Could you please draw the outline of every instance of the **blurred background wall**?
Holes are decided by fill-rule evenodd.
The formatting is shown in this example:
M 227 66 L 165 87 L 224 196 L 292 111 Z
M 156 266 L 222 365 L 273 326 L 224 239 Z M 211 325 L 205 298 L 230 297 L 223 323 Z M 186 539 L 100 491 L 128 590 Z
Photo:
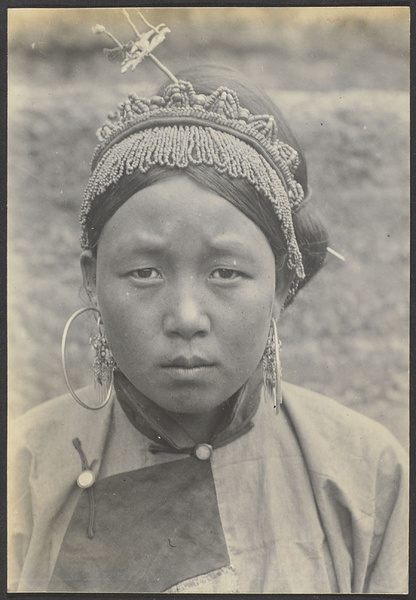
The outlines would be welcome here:
M 269 91 L 290 122 L 308 159 L 310 185 L 331 234 L 331 246 L 347 257 L 345 263 L 329 256 L 326 267 L 300 294 L 281 320 L 283 375 L 289 381 L 315 389 L 382 422 L 407 445 L 408 358 L 409 193 L 409 10 L 405 7 L 324 7 L 320 8 L 193 8 L 141 9 L 151 24 L 167 23 L 173 32 L 154 53 L 174 71 L 193 64 L 216 63 L 237 67 Z M 94 133 L 112 109 L 132 91 L 146 95 L 164 82 L 164 76 L 149 62 L 124 75 L 103 57 L 101 48 L 112 46 L 107 37 L 93 35 L 90 27 L 99 22 L 123 42 L 130 39 L 130 30 L 121 12 L 115 9 L 9 9 L 9 396 L 10 416 L 15 416 L 41 402 L 66 391 L 60 364 L 60 337 L 67 318 L 86 302 L 80 288 L 78 211 L 88 177 L 90 159 L 96 142 Z M 74 383 L 84 384 L 88 371 L 83 360 L 73 368 Z M 79 330 L 72 341 L 74 351 L 88 344 L 86 333 Z M 146 30 L 133 9 L 131 15 L 141 31 Z

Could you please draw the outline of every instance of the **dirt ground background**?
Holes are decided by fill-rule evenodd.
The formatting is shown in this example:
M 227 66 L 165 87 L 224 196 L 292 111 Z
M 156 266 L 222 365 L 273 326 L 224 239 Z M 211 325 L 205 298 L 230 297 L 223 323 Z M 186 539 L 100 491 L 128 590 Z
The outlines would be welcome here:
M 329 257 L 325 268 L 300 294 L 281 320 L 280 333 L 283 342 L 282 357 L 285 379 L 323 393 L 384 423 L 406 446 L 408 434 L 409 115 L 409 17 L 408 8 L 273 8 L 143 9 L 152 24 L 167 23 L 173 31 L 155 54 L 173 70 L 193 64 L 218 63 L 239 68 L 268 90 L 290 122 L 308 159 L 310 185 L 331 234 L 331 246 L 346 256 L 346 263 Z M 165 80 L 150 62 L 123 76 L 101 54 L 108 40 L 90 33 L 94 23 L 102 23 L 123 42 L 130 38 L 130 30 L 119 11 L 102 9 L 16 9 L 9 12 L 9 410 L 12 417 L 41 402 L 66 391 L 60 363 L 60 338 L 66 320 L 76 309 L 86 304 L 80 288 L 78 211 L 88 176 L 90 158 L 96 142 L 94 133 L 112 109 L 133 90 L 145 95 Z M 84 383 L 88 368 L 83 360 L 73 368 L 74 383 Z M 76 350 L 88 342 L 84 330 L 75 331 L 71 349 Z M 141 31 L 145 30 L 131 11 Z

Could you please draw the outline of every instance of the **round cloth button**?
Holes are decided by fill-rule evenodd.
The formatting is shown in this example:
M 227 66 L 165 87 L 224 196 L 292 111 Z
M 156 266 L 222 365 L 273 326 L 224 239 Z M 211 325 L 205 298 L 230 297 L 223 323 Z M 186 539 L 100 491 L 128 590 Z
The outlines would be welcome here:
M 77 481 L 77 483 L 80 488 L 88 488 L 92 486 L 95 480 L 95 476 L 93 472 L 90 470 L 85 470 L 78 476 Z
M 200 460 L 209 460 L 212 455 L 213 450 L 212 446 L 208 444 L 202 443 L 203 444 L 198 444 L 195 448 L 194 452 L 196 457 Z

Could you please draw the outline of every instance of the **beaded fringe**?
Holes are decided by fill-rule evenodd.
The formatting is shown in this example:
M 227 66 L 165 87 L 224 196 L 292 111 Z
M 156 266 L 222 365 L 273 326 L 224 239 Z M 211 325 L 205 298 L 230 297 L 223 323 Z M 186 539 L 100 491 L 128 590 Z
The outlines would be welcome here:
M 288 267 L 295 272 L 297 281 L 305 277 L 300 251 L 295 236 L 292 219 L 292 212 L 303 199 L 303 190 L 293 177 L 288 167 L 281 158 L 279 166 L 282 171 L 283 182 L 267 160 L 248 144 L 229 133 L 212 128 L 193 125 L 175 125 L 164 127 L 156 127 L 134 133 L 112 146 L 102 155 L 91 176 L 85 193 L 80 215 L 80 222 L 83 229 L 81 244 L 84 249 L 88 249 L 90 245 L 86 228 L 87 220 L 94 199 L 120 180 L 123 176 L 138 171 L 145 173 L 155 165 L 181 168 L 185 168 L 189 165 L 210 165 L 220 173 L 224 173 L 233 178 L 241 178 L 247 180 L 261 193 L 269 199 L 279 220 L 287 243 Z

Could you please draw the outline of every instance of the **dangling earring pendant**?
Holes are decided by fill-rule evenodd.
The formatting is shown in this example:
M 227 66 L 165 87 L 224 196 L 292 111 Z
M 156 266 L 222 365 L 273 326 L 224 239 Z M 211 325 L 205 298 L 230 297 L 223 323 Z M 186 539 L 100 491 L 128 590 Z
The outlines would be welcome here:
M 270 329 L 266 347 L 262 360 L 263 366 L 263 377 L 266 400 L 271 400 L 276 414 L 278 414 L 280 406 L 283 400 L 281 379 L 282 377 L 282 371 L 279 351 L 281 344 L 278 338 L 276 321 L 272 316 Z
M 98 410 L 104 407 L 109 401 L 112 395 L 113 387 L 113 375 L 116 364 L 111 352 L 106 338 L 102 328 L 102 321 L 100 312 L 97 308 L 91 307 L 79 309 L 68 320 L 64 329 L 61 348 L 62 362 L 65 380 L 69 391 L 74 399 L 83 407 L 90 410 Z M 96 405 L 92 406 L 85 403 L 77 394 L 74 390 L 69 380 L 66 364 L 66 343 L 69 330 L 72 324 L 78 316 L 90 309 L 98 314 L 97 322 L 98 326 L 98 333 L 90 337 L 89 342 L 95 353 L 93 362 L 94 380 L 94 390 L 96 398 Z
M 94 375 L 94 388 L 98 398 L 98 403 L 101 407 L 107 398 L 108 391 L 111 386 L 113 377 L 113 372 L 115 368 L 115 362 L 108 345 L 107 340 L 102 330 L 102 320 L 100 315 L 98 319 L 98 333 L 90 338 L 89 342 L 95 352 L 95 355 L 93 363 Z

